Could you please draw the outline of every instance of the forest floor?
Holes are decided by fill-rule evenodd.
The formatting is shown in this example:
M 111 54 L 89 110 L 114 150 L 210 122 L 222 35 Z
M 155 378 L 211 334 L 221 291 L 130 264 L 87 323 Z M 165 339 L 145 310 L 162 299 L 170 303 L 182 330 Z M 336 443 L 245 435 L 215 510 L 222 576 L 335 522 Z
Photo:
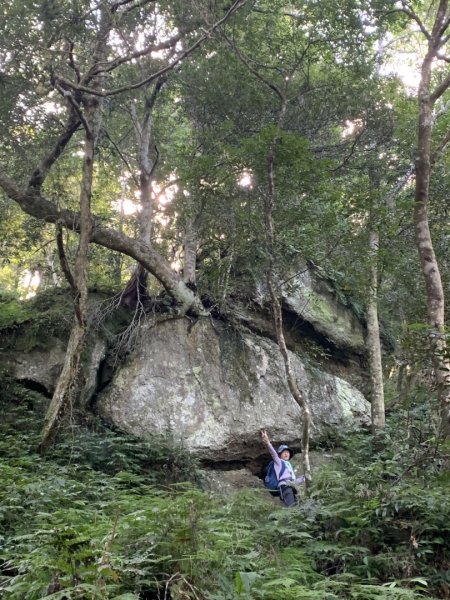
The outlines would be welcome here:
M 2 422 L 0 426 L 0 475 L 4 484 L 0 493 L 0 591 L 10 600 L 69 600 L 73 599 L 158 600 L 282 600 L 315 599 L 398 600 L 424 597 L 447 598 L 450 593 L 450 474 L 445 466 L 450 445 L 434 437 L 431 429 L 430 408 L 420 402 L 389 417 L 386 431 L 376 437 L 364 432 L 341 440 L 338 455 L 315 471 L 313 486 L 294 509 L 284 509 L 261 486 L 243 485 L 240 491 L 211 494 L 207 489 L 204 470 L 181 448 L 170 446 L 165 439 L 141 440 L 110 431 L 100 424 L 85 429 L 73 425 L 62 432 L 53 450 L 44 458 L 36 453 L 41 417 L 34 409 L 42 400 L 36 392 L 25 391 L 12 381 L 2 381 Z

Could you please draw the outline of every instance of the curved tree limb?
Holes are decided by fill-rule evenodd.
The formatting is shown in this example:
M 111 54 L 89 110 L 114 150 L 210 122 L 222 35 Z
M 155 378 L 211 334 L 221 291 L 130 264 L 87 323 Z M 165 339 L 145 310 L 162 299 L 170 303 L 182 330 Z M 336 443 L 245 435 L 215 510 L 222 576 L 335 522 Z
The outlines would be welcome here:
M 189 312 L 197 315 L 206 313 L 200 301 L 173 270 L 167 260 L 151 247 L 116 230 L 101 225 L 94 221 L 91 231 L 90 241 L 110 249 L 127 255 L 141 263 L 147 270 L 159 280 L 166 290 L 174 299 L 181 314 Z M 61 209 L 38 193 L 23 192 L 6 174 L 0 166 L 0 186 L 10 198 L 14 201 L 28 214 L 47 223 L 55 223 L 59 220 L 69 229 L 77 233 L 80 231 L 80 216 L 78 212 L 65 209 Z
M 420 18 L 417 14 L 405 0 L 401 0 L 402 7 L 400 10 L 410 18 L 410 19 L 415 21 L 419 27 L 420 30 L 429 41 L 431 39 L 431 35 Z
M 70 113 L 66 127 L 59 137 L 54 147 L 41 163 L 40 166 L 35 169 L 28 184 L 30 188 L 40 189 L 46 177 L 52 166 L 58 159 L 61 155 L 74 134 L 81 124 L 81 120 L 73 109 Z
M 124 56 L 118 57 L 112 61 L 105 63 L 102 67 L 100 64 L 94 65 L 93 69 L 89 73 L 84 80 L 84 84 L 93 77 L 102 74 L 110 72 L 121 65 L 154 52 L 174 47 L 177 43 L 182 38 L 182 34 L 177 34 L 177 35 L 162 43 L 148 46 L 142 50 L 136 51 Z

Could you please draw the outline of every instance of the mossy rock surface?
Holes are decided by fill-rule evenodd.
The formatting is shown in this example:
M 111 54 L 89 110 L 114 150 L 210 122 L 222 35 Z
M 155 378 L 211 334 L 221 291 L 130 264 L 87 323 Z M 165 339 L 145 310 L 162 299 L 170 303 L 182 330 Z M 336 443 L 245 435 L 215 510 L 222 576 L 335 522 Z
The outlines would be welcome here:
M 202 459 L 219 463 L 236 460 L 255 460 L 264 453 L 258 433 L 261 428 L 268 428 L 274 440 L 300 447 L 302 412 L 289 392 L 282 358 L 278 346 L 272 341 L 247 332 L 236 335 L 221 323 L 203 319 L 192 326 L 183 318 L 154 324 L 145 324 L 141 331 L 139 345 L 117 372 L 111 383 L 98 397 L 96 407 L 101 415 L 121 430 L 142 436 L 152 432 L 159 433 L 168 432 Z M 292 367 L 298 383 L 310 403 L 314 424 L 312 437 L 318 444 L 322 436 L 328 439 L 332 429 L 358 427 L 369 422 L 370 406 L 362 394 L 347 382 L 317 368 L 311 370 L 298 354 L 290 353 Z
M 9 295 L 0 295 L 0 332 L 3 348 L 13 350 L 28 352 L 37 349 L 43 349 L 48 347 L 50 341 L 54 338 L 64 339 L 68 337 L 73 319 L 73 301 L 69 292 L 65 290 L 53 289 L 26 300 L 21 300 Z

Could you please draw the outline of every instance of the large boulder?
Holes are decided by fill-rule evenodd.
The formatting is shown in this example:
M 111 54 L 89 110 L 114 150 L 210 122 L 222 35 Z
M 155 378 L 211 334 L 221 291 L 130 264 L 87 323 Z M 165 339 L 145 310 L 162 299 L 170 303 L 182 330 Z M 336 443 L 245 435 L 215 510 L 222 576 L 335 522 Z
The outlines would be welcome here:
M 284 366 L 278 347 L 270 340 L 247 332 L 234 330 L 219 323 L 204 319 L 193 325 L 186 320 L 174 319 L 153 325 L 147 324 L 142 327 L 139 346 L 97 400 L 97 410 L 105 418 L 123 431 L 143 436 L 152 433 L 166 433 L 203 459 L 212 462 L 229 462 L 256 459 L 262 450 L 258 435 L 259 428 L 268 428 L 274 440 L 283 440 L 295 446 L 300 446 L 301 410 L 292 398 L 286 384 Z M 360 425 L 369 419 L 369 404 L 358 390 L 342 379 L 305 364 L 299 356 L 291 353 L 292 366 L 300 386 L 310 403 L 314 423 L 312 438 L 318 440 L 337 427 Z

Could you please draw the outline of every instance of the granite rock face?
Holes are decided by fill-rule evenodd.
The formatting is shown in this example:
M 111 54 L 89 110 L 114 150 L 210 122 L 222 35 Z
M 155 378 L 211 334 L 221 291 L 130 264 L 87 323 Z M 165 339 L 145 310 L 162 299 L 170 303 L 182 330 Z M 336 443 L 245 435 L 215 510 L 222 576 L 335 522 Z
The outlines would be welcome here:
M 283 299 L 285 307 L 290 310 L 312 326 L 316 332 L 320 333 L 338 348 L 351 351 L 357 354 L 365 354 L 364 329 L 361 323 L 351 309 L 343 304 L 324 280 L 314 276 L 306 266 L 291 281 L 290 292 L 284 293 Z
M 66 349 L 66 343 L 57 338 L 53 338 L 48 348 L 44 349 L 35 349 L 28 353 L 12 351 L 4 361 L 10 373 L 17 381 L 34 387 L 38 386 L 41 391 L 50 397 L 54 391 L 64 364 Z M 96 391 L 99 365 L 106 356 L 107 345 L 105 341 L 99 338 L 92 338 L 86 350 L 81 372 L 81 402 L 86 406 Z
M 19 382 L 31 382 L 41 387 L 50 396 L 54 392 L 64 361 L 66 344 L 57 338 L 53 338 L 48 348 L 44 349 L 36 349 L 29 352 L 15 352 L 9 353 L 5 362 L 11 375 Z
M 111 360 L 108 348 L 109 338 L 102 339 L 96 331 L 91 332 L 84 355 L 80 383 L 80 406 L 90 410 L 93 398 L 98 413 L 121 430 L 141 436 L 155 433 L 168 435 L 194 453 L 208 466 L 229 470 L 248 468 L 255 474 L 263 459 L 264 451 L 257 432 L 266 427 L 275 443 L 283 441 L 298 449 L 301 443 L 301 410 L 292 397 L 287 387 L 283 361 L 274 339 L 273 323 L 267 308 L 264 286 L 260 285 L 233 306 L 232 319 L 236 326 L 204 318 L 193 324 L 186 319 L 175 319 L 144 323 L 138 334 L 138 345 L 122 366 Z M 291 285 L 284 291 L 283 308 L 288 344 L 291 349 L 291 363 L 299 385 L 309 400 L 314 424 L 311 433 L 313 441 L 335 436 L 337 428 L 359 427 L 370 422 L 370 405 L 358 389 L 350 384 L 348 378 L 364 390 L 364 328 L 350 308 L 340 301 L 332 286 L 304 265 L 291 279 Z M 47 348 L 27 352 L 11 351 L 0 353 L 2 362 L 17 381 L 50 397 L 54 391 L 64 362 L 66 341 L 54 338 Z M 309 341 L 315 352 L 310 352 Z
M 292 398 L 287 387 L 282 359 L 277 346 L 270 340 L 250 333 L 238 332 L 210 320 L 200 320 L 192 326 L 187 320 L 176 319 L 153 325 L 143 325 L 139 346 L 97 400 L 96 410 L 106 419 L 124 431 L 142 436 L 152 433 L 165 433 L 205 460 L 216 462 L 250 461 L 262 453 L 258 433 L 261 427 L 269 429 L 272 439 L 285 441 L 295 446 L 300 446 L 301 410 Z M 311 438 L 316 439 L 329 435 L 337 426 L 352 427 L 369 422 L 370 406 L 361 393 L 344 380 L 307 365 L 296 354 L 291 354 L 292 365 L 299 384 L 310 402 L 314 424 Z

